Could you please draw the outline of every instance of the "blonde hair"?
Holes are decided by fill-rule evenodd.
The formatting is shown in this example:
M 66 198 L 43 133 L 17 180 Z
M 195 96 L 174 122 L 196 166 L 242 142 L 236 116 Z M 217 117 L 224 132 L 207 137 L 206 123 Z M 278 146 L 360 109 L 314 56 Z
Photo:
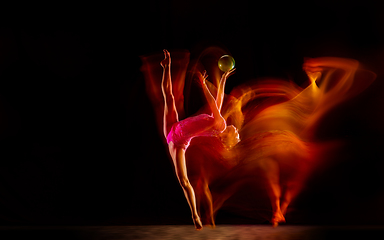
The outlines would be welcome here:
M 227 148 L 231 148 L 237 144 L 239 141 L 240 143 L 240 139 L 238 131 L 236 127 L 232 125 L 230 125 L 226 127 L 226 128 L 219 136 L 221 141 Z

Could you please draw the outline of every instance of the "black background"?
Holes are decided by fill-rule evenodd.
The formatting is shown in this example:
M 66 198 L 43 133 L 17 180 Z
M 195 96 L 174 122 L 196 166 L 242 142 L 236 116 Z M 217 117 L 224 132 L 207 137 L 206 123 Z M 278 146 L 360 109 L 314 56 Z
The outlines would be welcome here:
M 140 55 L 160 53 L 162 49 L 188 49 L 193 55 L 204 46 L 218 45 L 227 48 L 235 58 L 237 70 L 233 81 L 228 83 L 228 91 L 236 85 L 247 80 L 265 76 L 283 77 L 301 84 L 306 80 L 301 68 L 304 57 L 334 56 L 355 58 L 378 75 L 378 79 L 364 94 L 338 108 L 324 121 L 322 134 L 325 139 L 340 138 L 348 139 L 348 150 L 342 154 L 342 160 L 312 178 L 307 192 L 298 199 L 299 213 L 295 223 L 338 224 L 382 224 L 384 189 L 382 142 L 383 132 L 383 98 L 384 30 L 383 3 L 365 1 L 360 3 L 325 1 L 304 4 L 234 1 L 144 1 L 127 5 L 68 5 L 36 6 L 15 12 L 0 28 L 0 225 L 112 225 L 147 224 L 191 224 L 189 209 L 176 179 L 165 147 L 157 131 L 153 108 L 145 92 L 145 84 L 140 69 Z M 254 223 L 254 220 L 219 212 L 217 223 Z

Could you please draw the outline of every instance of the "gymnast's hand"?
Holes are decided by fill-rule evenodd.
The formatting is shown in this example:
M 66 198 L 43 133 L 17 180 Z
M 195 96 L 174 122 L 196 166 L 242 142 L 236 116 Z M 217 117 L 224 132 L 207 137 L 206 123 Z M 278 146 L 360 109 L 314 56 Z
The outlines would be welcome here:
M 228 79 L 227 78 L 232 75 L 233 75 L 236 69 L 237 68 L 234 68 L 228 71 L 223 73 L 222 78 Z
M 200 73 L 198 73 L 198 77 L 200 81 L 200 82 L 202 85 L 203 87 L 206 83 L 206 79 L 207 81 L 208 76 L 206 72 L 207 71 L 203 71 L 203 73 L 198 72 Z
M 167 68 L 166 67 L 170 66 L 171 62 L 171 60 L 170 53 L 165 49 L 162 51 L 164 52 L 164 56 L 165 56 L 164 60 L 161 61 L 160 64 L 163 68 Z

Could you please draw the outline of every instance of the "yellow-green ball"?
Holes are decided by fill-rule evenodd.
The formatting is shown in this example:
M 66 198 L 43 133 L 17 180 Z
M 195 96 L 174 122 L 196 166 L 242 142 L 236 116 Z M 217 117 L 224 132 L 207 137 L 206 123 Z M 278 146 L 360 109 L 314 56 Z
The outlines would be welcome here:
M 218 64 L 218 66 L 221 71 L 225 72 L 229 71 L 235 67 L 235 61 L 233 57 L 229 55 L 224 55 L 219 59 Z

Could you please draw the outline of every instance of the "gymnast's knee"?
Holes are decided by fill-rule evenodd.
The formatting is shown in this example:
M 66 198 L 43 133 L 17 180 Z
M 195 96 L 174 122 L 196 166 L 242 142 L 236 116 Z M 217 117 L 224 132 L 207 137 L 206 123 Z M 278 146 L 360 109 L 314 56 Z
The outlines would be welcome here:
M 179 178 L 179 182 L 182 188 L 185 189 L 189 188 L 191 186 L 190 182 L 188 178 L 182 177 L 183 178 Z

